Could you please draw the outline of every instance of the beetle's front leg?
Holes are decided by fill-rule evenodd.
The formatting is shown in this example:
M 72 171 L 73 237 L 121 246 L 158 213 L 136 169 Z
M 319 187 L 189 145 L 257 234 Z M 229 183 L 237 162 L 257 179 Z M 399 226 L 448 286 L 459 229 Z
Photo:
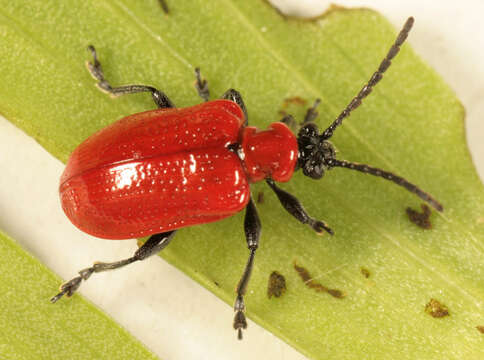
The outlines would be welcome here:
M 238 331 L 238 339 L 242 340 L 242 329 L 246 329 L 247 325 L 245 314 L 245 304 L 243 298 L 245 294 L 252 270 L 255 253 L 258 247 L 261 230 L 261 223 L 254 203 L 251 197 L 246 208 L 246 211 L 244 223 L 244 229 L 247 243 L 250 254 L 243 274 L 238 284 L 236 292 L 237 292 L 237 297 L 234 306 L 235 316 L 233 325 L 234 329 Z
M 88 49 L 91 53 L 93 57 L 93 62 L 87 62 L 87 68 L 91 75 L 98 81 L 97 85 L 99 89 L 113 96 L 117 96 L 142 92 L 150 92 L 154 101 L 158 108 L 171 108 L 175 107 L 172 101 L 167 96 L 165 93 L 153 87 L 144 85 L 128 85 L 116 87 L 112 87 L 110 83 L 106 80 L 100 63 L 97 57 L 97 53 L 93 45 L 89 45 Z
M 307 122 L 312 122 L 317 118 L 319 114 L 317 110 L 318 105 L 322 102 L 321 101 L 320 99 L 316 99 L 313 105 L 309 108 L 308 108 L 304 119 L 302 125 L 309 123 Z
M 269 185 L 276 194 L 279 200 L 285 209 L 293 216 L 302 223 L 308 225 L 312 228 L 318 233 L 322 233 L 324 229 L 327 232 L 331 235 L 335 234 L 330 227 L 324 222 L 313 218 L 307 213 L 302 205 L 298 199 L 294 196 L 278 187 L 272 179 L 266 179 L 267 184 Z

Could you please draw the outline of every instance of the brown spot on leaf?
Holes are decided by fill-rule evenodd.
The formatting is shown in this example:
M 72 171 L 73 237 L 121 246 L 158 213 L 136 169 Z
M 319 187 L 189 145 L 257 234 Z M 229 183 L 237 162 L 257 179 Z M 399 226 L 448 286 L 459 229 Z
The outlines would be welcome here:
M 340 290 L 336 289 L 331 289 L 325 286 L 318 282 L 313 280 L 308 270 L 294 262 L 294 268 L 301 278 L 306 285 L 307 286 L 319 292 L 325 292 L 336 298 L 342 298 L 346 296 L 346 294 Z
M 255 201 L 259 204 L 263 204 L 264 202 L 264 193 L 263 191 L 259 191 L 257 195 L 257 200 Z
M 273 271 L 270 275 L 268 285 L 268 287 L 267 294 L 270 299 L 273 296 L 277 297 L 281 297 L 283 295 L 286 290 L 286 284 L 285 277 L 278 272 L 277 271 Z
M 370 273 L 369 270 L 363 267 L 362 266 L 360 270 L 362 274 L 365 278 L 369 278 L 370 277 Z
M 287 108 L 290 104 L 294 104 L 296 105 L 303 106 L 305 105 L 307 101 L 304 99 L 298 96 L 294 96 L 294 97 L 285 98 L 283 102 L 282 107 L 283 109 Z
M 428 229 L 432 228 L 432 226 L 430 220 L 431 211 L 429 207 L 425 204 L 421 204 L 421 206 L 422 212 L 419 212 L 409 207 L 407 207 L 406 212 L 409 218 L 409 220 L 418 226 L 424 229 Z
M 306 100 L 298 96 L 293 96 L 295 97 L 291 97 L 285 98 L 279 111 L 278 112 L 279 115 L 283 118 L 288 115 L 291 111 L 288 112 L 288 108 L 291 108 L 290 110 L 292 110 L 291 105 L 302 106 L 306 105 Z M 295 127 L 296 124 L 293 120 L 290 124 L 287 123 L 285 124 L 292 128 Z
M 435 318 L 441 318 L 450 315 L 447 307 L 443 304 L 438 301 L 438 300 L 431 298 L 429 302 L 425 307 L 425 312 L 426 312 L 430 315 Z
M 484 326 L 479 326 L 481 325 L 477 326 L 476 325 L 477 330 L 481 333 L 484 334 Z
M 327 293 L 336 298 L 341 298 L 345 297 L 345 295 L 341 290 L 335 289 L 327 289 Z

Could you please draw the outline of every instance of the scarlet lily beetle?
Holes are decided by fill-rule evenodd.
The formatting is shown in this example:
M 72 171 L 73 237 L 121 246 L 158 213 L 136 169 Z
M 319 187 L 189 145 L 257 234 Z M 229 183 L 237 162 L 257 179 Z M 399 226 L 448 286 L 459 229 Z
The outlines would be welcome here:
M 114 96 L 143 92 L 150 92 L 158 109 L 128 116 L 92 135 L 75 149 L 60 180 L 60 196 L 63 210 L 74 225 L 85 232 L 101 238 L 122 239 L 150 236 L 132 257 L 112 263 L 96 263 L 91 267 L 81 270 L 78 276 L 60 286 L 60 292 L 50 300 L 55 303 L 64 295 L 71 296 L 93 273 L 116 269 L 156 254 L 168 245 L 178 229 L 192 225 L 212 222 L 228 217 L 246 208 L 244 227 L 249 252 L 249 257 L 236 291 L 234 326 L 240 340 L 246 324 L 244 299 L 261 233 L 261 224 L 250 191 L 250 184 L 264 180 L 275 193 L 284 208 L 301 223 L 308 225 L 318 233 L 325 231 L 333 235 L 331 228 L 324 222 L 309 216 L 297 198 L 277 186 L 276 182 L 288 182 L 295 171 L 301 169 L 304 175 L 317 179 L 322 178 L 325 172 L 335 167 L 351 169 L 390 180 L 413 193 L 439 211 L 443 211 L 442 205 L 430 195 L 405 179 L 390 172 L 366 165 L 336 159 L 334 147 L 329 141 L 335 130 L 361 103 L 381 79 L 407 37 L 414 20 L 409 18 L 375 73 L 330 126 L 321 133 L 312 121 L 316 118 L 318 101 L 309 109 L 296 138 L 287 125 L 293 118 L 287 116 L 262 131 L 248 125 L 247 111 L 240 93 L 231 88 L 218 100 L 209 101 L 209 90 L 206 80 L 202 79 L 199 68 L 195 70 L 197 92 L 204 102 L 188 108 L 178 109 L 163 92 L 151 86 L 135 85 L 112 87 L 105 78 L 94 46 L 88 46 L 94 60 L 87 63 L 88 69 L 102 91 Z

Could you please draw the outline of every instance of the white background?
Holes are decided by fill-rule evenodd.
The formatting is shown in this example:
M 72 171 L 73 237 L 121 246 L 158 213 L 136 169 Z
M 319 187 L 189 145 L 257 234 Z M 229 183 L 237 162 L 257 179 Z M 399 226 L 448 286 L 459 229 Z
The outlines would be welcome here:
M 231 325 L 233 312 L 230 307 L 158 257 L 132 265 L 120 271 L 96 275 L 81 287 L 81 293 L 103 309 L 163 359 L 246 359 L 251 358 L 304 359 L 304 357 L 269 333 L 250 322 L 243 342 L 236 341 Z M 60 208 L 58 197 L 58 181 L 64 165 L 53 158 L 32 140 L 5 120 L 0 118 L 0 166 L 2 173 L 0 180 L 0 228 L 16 239 L 29 251 L 65 279 L 70 279 L 80 269 L 89 265 L 95 260 L 111 261 L 131 256 L 136 247 L 135 242 L 125 241 L 121 242 L 101 241 L 79 232 L 70 224 Z M 419 54 L 438 71 L 457 93 L 467 111 L 466 125 L 470 149 L 482 179 L 484 175 L 484 66 L 484 25 L 482 18 L 484 2 L 478 0 L 452 1 L 436 1 L 413 0 L 399 1 L 377 0 L 370 1 L 342 0 L 334 2 L 340 5 L 370 7 L 382 12 L 398 29 L 411 14 L 417 20 L 408 40 Z M 271 0 L 289 12 L 316 16 L 325 9 L 328 3 L 321 0 Z M 204 304 L 204 312 L 194 311 L 200 303 Z

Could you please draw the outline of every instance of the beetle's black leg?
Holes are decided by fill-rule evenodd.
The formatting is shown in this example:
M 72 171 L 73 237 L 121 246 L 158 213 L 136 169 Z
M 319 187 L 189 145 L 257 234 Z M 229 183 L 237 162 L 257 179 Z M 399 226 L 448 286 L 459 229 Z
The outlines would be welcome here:
M 195 75 L 196 79 L 195 83 L 195 87 L 199 96 L 205 101 L 209 101 L 209 90 L 208 83 L 206 79 L 201 77 L 200 68 L 196 67 L 198 68 L 195 68 Z
M 65 294 L 69 297 L 77 290 L 83 280 L 87 280 L 93 273 L 106 271 L 120 268 L 137 261 L 143 260 L 159 252 L 167 246 L 175 234 L 176 230 L 172 231 L 153 235 L 139 248 L 137 250 L 132 257 L 118 261 L 109 263 L 97 262 L 91 267 L 79 271 L 80 275 L 62 284 L 60 288 L 60 292 L 49 300 L 53 303 L 57 302 Z
M 89 45 L 88 49 L 92 54 L 93 58 L 93 62 L 87 62 L 87 67 L 91 75 L 98 80 L 97 87 L 103 91 L 113 96 L 117 96 L 142 92 L 150 92 L 155 103 L 160 108 L 170 108 L 175 107 L 171 100 L 167 96 L 165 93 L 153 87 L 144 85 L 128 85 L 116 87 L 112 87 L 104 77 L 101 65 L 98 60 L 96 51 L 93 45 Z
M 229 89 L 223 94 L 221 98 L 223 99 L 227 99 L 233 101 L 238 104 L 243 111 L 245 118 L 244 126 L 248 126 L 248 117 L 247 110 L 241 95 L 237 90 L 233 89 Z
M 278 187 L 272 179 L 266 179 L 267 184 L 269 185 L 276 194 L 279 200 L 285 209 L 293 216 L 302 223 L 308 225 L 312 228 L 318 233 L 322 233 L 324 229 L 327 232 L 331 235 L 335 234 L 334 233 L 331 228 L 329 228 L 327 224 L 322 221 L 314 219 L 307 213 L 302 205 L 298 199 L 294 196 Z
M 167 4 L 165 0 L 159 0 L 159 3 L 162 9 L 165 13 L 165 14 L 169 14 L 169 9 Z
M 292 115 L 288 114 L 286 115 L 279 121 L 285 124 L 290 128 L 293 129 L 297 127 L 297 125 L 296 121 Z
M 261 225 L 255 205 L 251 197 L 246 208 L 246 211 L 244 223 L 244 229 L 247 243 L 250 254 L 243 274 L 237 286 L 237 295 L 234 307 L 235 314 L 233 326 L 238 333 L 238 339 L 242 340 L 242 329 L 246 329 L 247 325 L 245 314 L 245 306 L 243 298 L 245 294 L 252 270 L 255 253 L 258 247 L 261 230 Z
M 302 125 L 307 124 L 305 123 L 311 122 L 315 120 L 319 114 L 317 110 L 316 110 L 318 105 L 319 105 L 321 101 L 318 97 L 318 99 L 316 99 L 312 107 L 308 108 L 304 119 Z

